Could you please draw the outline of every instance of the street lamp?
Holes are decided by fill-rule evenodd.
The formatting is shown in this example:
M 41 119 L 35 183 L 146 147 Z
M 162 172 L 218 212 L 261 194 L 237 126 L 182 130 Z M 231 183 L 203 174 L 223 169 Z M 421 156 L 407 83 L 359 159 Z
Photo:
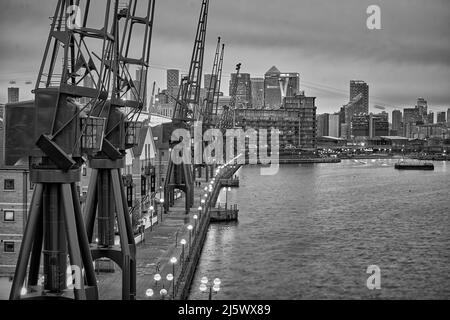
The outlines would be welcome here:
M 194 226 L 190 225 L 186 228 L 189 230 L 189 251 L 191 254 L 192 249 L 191 251 L 192 243 L 192 233 L 193 227 Z
M 146 295 L 148 298 L 153 297 L 154 293 L 155 292 L 151 289 L 149 289 L 146 291 Z
M 182 261 L 184 262 L 185 247 L 187 243 L 188 242 L 184 239 L 182 239 L 180 243 L 181 243 L 182 247 Z
M 196 231 L 193 231 L 197 233 L 198 232 L 197 225 L 198 215 L 194 215 L 193 217 L 195 224 L 194 230 Z
M 150 228 L 152 228 L 149 230 L 153 231 L 153 220 L 154 212 L 155 208 L 152 206 L 150 206 L 150 220 L 151 224 Z
M 174 274 L 168 274 L 166 278 L 169 283 L 172 282 L 173 286 L 173 293 L 172 298 L 174 301 L 175 297 L 175 287 Z
M 166 295 L 167 297 L 168 292 L 167 290 L 163 288 L 162 290 L 161 288 L 160 294 L 162 298 L 163 301 L 165 298 Z
M 160 274 L 155 274 L 154 278 L 155 282 L 155 286 L 158 287 L 159 280 L 160 282 L 162 278 Z
M 221 280 L 218 278 L 215 279 L 212 284 L 209 284 L 209 281 L 207 277 L 203 277 L 201 280 L 200 291 L 203 293 L 207 293 L 207 292 L 209 288 L 209 300 L 212 300 L 213 291 L 216 295 L 221 290 L 220 286 L 221 284 Z
M 199 208 L 198 206 L 198 211 L 200 219 L 201 219 L 203 209 L 201 205 Z

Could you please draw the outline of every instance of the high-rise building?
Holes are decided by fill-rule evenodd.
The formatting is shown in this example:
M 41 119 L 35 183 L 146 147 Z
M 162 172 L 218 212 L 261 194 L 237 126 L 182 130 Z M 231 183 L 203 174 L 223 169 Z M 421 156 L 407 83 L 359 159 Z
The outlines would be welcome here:
M 425 122 L 428 124 L 434 124 L 434 112 L 429 112 L 426 118 L 427 121 Z
M 286 97 L 293 97 L 300 93 L 300 75 L 297 73 L 281 73 L 280 76 L 279 82 L 281 92 L 282 100 Z
M 361 93 L 362 97 L 358 102 L 354 104 L 353 109 L 353 115 L 367 115 L 369 112 L 369 88 L 368 84 L 363 81 L 355 80 L 350 80 L 350 101 L 354 101 Z
M 450 123 L 450 108 L 448 108 L 447 113 L 447 122 Z
M 239 75 L 237 91 L 236 96 L 236 108 L 252 108 L 252 93 L 251 78 L 250 74 L 246 73 L 240 73 Z M 232 74 L 231 73 L 230 89 L 229 91 L 231 96 L 233 93 L 233 89 L 237 80 L 237 74 L 236 73 Z
M 369 137 L 371 138 L 385 136 L 389 136 L 389 117 L 388 113 L 384 112 L 383 112 L 379 114 L 370 114 L 369 117 Z
M 320 137 L 329 136 L 329 114 L 325 113 L 326 114 L 321 114 L 317 116 L 317 136 Z
M 355 115 L 352 120 L 351 127 L 351 135 L 356 138 L 357 137 L 369 137 L 370 133 L 369 118 L 367 115 Z
M 317 108 L 315 104 L 316 97 L 306 97 L 303 93 L 292 97 L 285 97 L 283 103 L 284 108 L 288 111 L 292 110 L 293 111 L 298 112 L 299 122 L 300 127 L 299 134 L 299 147 L 306 149 L 312 149 L 316 148 L 317 142 Z
M 179 86 L 180 84 L 180 72 L 179 70 L 171 69 L 172 70 L 167 70 L 167 90 L 171 92 L 174 88 Z
M 428 111 L 428 107 L 427 102 L 424 98 L 420 97 L 419 97 L 417 101 L 416 107 L 419 111 L 420 116 L 422 117 L 422 121 L 425 122 L 425 120 L 427 117 Z
M 328 136 L 329 136 L 337 138 L 340 136 L 340 118 L 339 114 L 330 115 L 332 114 L 329 115 L 329 131 Z
M 446 121 L 446 112 L 438 112 L 437 115 L 437 123 L 445 123 Z
M 408 138 L 412 135 L 410 131 L 413 125 L 417 124 L 418 123 L 423 123 L 423 119 L 422 116 L 419 111 L 419 108 L 405 108 L 403 114 L 403 135 Z
M 282 103 L 281 93 L 280 86 L 280 78 L 281 72 L 274 66 L 266 72 L 264 82 L 264 104 L 265 108 L 273 109 L 274 108 L 280 108 Z
M 399 110 L 394 110 L 392 113 L 392 131 L 396 132 L 395 133 L 395 135 L 400 135 L 402 132 L 402 125 L 403 115 L 401 111 Z
M 253 78 L 251 79 L 252 91 L 252 104 L 253 108 L 258 109 L 262 109 L 264 106 L 264 79 L 262 78 Z
M 14 103 L 19 102 L 19 88 L 14 87 L 10 87 L 9 89 L 8 87 L 8 103 Z

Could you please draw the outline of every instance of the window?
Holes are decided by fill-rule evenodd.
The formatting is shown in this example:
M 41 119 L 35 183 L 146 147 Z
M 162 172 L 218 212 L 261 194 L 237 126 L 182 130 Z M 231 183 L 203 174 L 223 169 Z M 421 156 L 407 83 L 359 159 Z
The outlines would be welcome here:
M 4 252 L 7 253 L 14 253 L 15 251 L 15 244 L 14 242 L 6 241 L 4 243 Z
M 11 210 L 5 210 L 4 213 L 4 221 L 7 222 L 14 222 L 15 220 L 15 212 Z
M 82 174 L 85 178 L 87 175 L 87 168 L 85 167 L 84 166 L 82 170 Z
M 4 190 L 10 191 L 15 190 L 15 180 L 13 179 L 5 179 L 4 182 Z

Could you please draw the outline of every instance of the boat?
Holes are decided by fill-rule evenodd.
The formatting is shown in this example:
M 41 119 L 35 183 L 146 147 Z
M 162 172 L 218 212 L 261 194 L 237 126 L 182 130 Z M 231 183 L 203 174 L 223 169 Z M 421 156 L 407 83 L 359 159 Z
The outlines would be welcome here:
M 415 163 L 402 161 L 395 164 L 395 169 L 400 170 L 434 170 L 434 164 L 432 163 Z

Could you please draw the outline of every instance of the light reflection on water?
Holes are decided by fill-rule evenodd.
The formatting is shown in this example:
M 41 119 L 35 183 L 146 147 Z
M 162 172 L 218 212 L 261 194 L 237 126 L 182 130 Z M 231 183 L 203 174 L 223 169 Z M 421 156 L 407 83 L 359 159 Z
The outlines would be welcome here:
M 450 260 L 450 171 L 446 162 L 435 162 L 436 171 L 394 171 L 395 160 L 373 160 L 349 161 L 338 164 L 328 164 L 295 166 L 283 166 L 276 176 L 268 177 L 260 176 L 258 167 L 247 167 L 240 170 L 241 188 L 230 191 L 228 198 L 230 203 L 239 205 L 240 217 L 238 224 L 220 224 L 211 226 L 191 292 L 191 299 L 206 299 L 198 290 L 201 277 L 207 276 L 211 279 L 218 277 L 222 279 L 222 291 L 214 298 L 219 299 L 375 299 L 422 299 L 450 298 L 450 275 L 448 271 Z M 374 292 L 366 289 L 367 267 L 374 264 L 381 268 L 382 290 Z M 220 202 L 225 203 L 225 193 L 221 194 Z

